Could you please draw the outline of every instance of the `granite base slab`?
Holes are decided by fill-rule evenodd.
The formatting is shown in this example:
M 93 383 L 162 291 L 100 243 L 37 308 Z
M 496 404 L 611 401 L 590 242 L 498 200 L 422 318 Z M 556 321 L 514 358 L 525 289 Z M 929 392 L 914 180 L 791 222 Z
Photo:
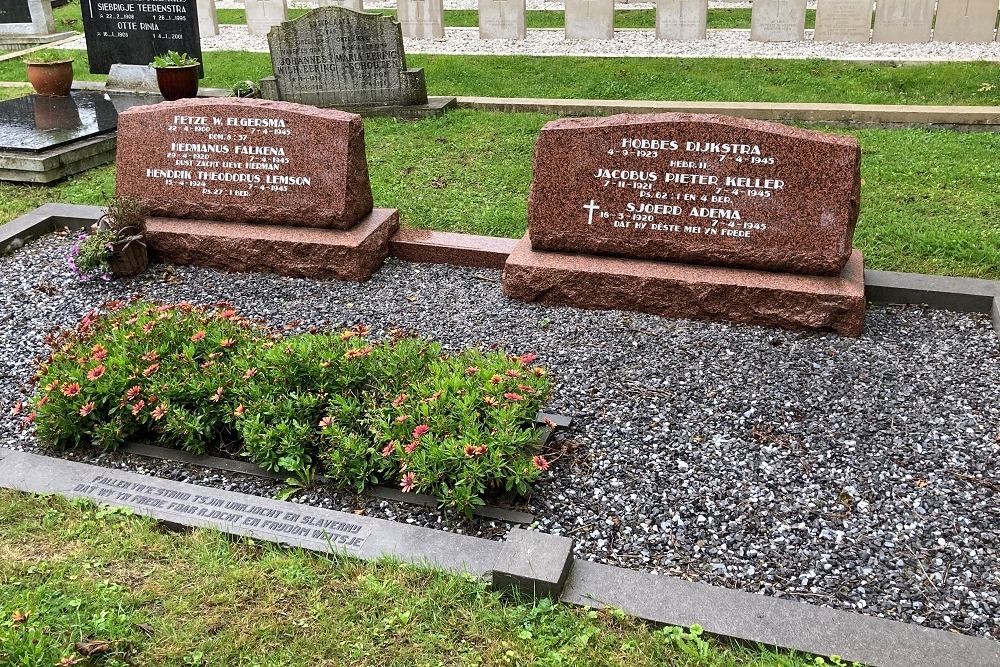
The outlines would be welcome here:
M 399 228 L 398 212 L 394 209 L 375 209 L 352 228 L 347 230 L 243 224 L 169 218 L 150 218 L 147 222 L 147 241 L 153 260 L 171 263 L 201 266 L 230 272 L 263 272 L 287 276 L 360 282 L 366 280 L 377 271 L 388 254 L 388 240 Z
M 396 117 L 410 119 L 416 119 L 439 116 L 449 109 L 457 108 L 457 98 L 453 96 L 433 96 L 427 98 L 427 104 L 409 105 L 377 105 L 365 106 L 324 104 L 319 106 L 334 108 L 368 117 Z M 280 100 L 281 98 L 274 75 L 260 79 L 261 97 L 265 99 Z
M 0 34 L 0 52 L 12 51 L 13 52 L 53 43 L 76 37 L 80 34 L 72 31 L 65 31 L 51 34 L 35 35 Z
M 112 133 L 89 138 L 32 153 L 17 151 L 0 151 L 0 181 L 5 181 L 45 185 L 61 180 L 67 177 L 114 161 L 116 154 L 116 134 Z
M 686 319 L 713 320 L 790 329 L 831 330 L 844 336 L 859 336 L 863 328 L 865 306 L 863 256 L 855 249 L 840 276 L 808 276 L 721 267 L 701 266 L 580 254 L 532 250 L 529 235 L 525 235 L 509 256 L 503 272 L 503 291 L 509 297 L 523 301 L 601 310 L 625 310 Z

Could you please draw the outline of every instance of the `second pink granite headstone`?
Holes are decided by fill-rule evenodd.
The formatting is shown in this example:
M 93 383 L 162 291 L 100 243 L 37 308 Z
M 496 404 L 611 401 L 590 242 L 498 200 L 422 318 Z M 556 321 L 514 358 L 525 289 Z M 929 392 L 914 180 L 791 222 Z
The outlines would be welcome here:
M 860 149 L 856 138 L 824 134 L 769 122 L 711 115 L 667 113 L 553 120 L 542 128 L 536 148 L 527 217 L 533 249 L 588 253 L 817 275 L 838 275 L 850 257 L 860 198 Z
M 142 200 L 152 215 L 179 218 L 349 230 L 374 208 L 366 161 L 362 119 L 359 115 L 285 102 L 224 98 L 220 99 L 190 99 L 132 108 L 118 115 L 117 194 Z

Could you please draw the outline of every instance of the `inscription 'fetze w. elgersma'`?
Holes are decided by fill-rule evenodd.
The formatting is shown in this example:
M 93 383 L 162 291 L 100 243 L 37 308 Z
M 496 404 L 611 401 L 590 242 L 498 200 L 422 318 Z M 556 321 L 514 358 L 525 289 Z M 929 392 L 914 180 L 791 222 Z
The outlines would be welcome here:
M 320 109 L 291 103 L 256 100 L 187 100 L 133 108 L 118 116 L 117 194 L 140 199 L 154 216 L 337 229 L 349 229 L 372 210 L 373 203 L 365 156 L 362 117 L 331 109 Z
M 554 120 L 542 129 L 536 148 L 528 217 L 532 247 L 537 250 L 569 251 L 818 275 L 838 275 L 849 259 L 860 199 L 860 148 L 855 138 L 822 134 L 767 122 L 708 115 L 668 113 L 651 115 Z

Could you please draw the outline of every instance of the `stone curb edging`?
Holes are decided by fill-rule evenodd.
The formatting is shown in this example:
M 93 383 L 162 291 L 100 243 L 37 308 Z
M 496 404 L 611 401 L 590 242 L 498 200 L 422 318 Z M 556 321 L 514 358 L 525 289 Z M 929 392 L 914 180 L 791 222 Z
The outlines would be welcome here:
M 531 112 L 571 116 L 597 116 L 627 113 L 677 112 L 719 114 L 760 120 L 801 122 L 859 126 L 912 126 L 984 131 L 1000 131 L 1000 107 L 992 106 L 875 105 L 865 104 L 735 102 L 663 101 L 579 99 L 478 97 L 458 96 L 458 107 L 463 108 L 500 112 Z
M 924 274 L 865 270 L 865 297 L 873 304 L 918 304 L 949 311 L 982 313 L 990 316 L 994 329 L 1000 338 L 1000 281 Z M 422 230 L 402 229 L 389 241 L 390 255 L 405 261 L 442 264 L 478 268 L 502 269 L 507 257 L 518 240 L 493 237 Z M 83 229 L 91 225 L 100 217 L 102 209 L 97 206 L 49 203 L 41 206 L 0 227 L 0 255 L 19 249 L 28 242 L 60 228 Z
M 75 41 L 81 37 L 82 33 L 74 31 L 63 31 L 61 34 L 69 35 L 51 42 L 39 44 L 39 45 L 16 51 L 0 54 L 0 62 L 16 59 L 43 50 L 56 48 L 62 45 Z M 25 81 L 24 86 L 30 86 L 29 82 Z
M 929 667 L 948 663 L 983 667 L 1000 663 L 999 642 L 780 599 L 574 559 L 571 538 L 513 528 L 501 542 L 211 488 L 0 448 L 0 487 L 27 492 L 87 498 L 102 504 L 126 508 L 167 523 L 208 528 L 226 533 L 327 553 L 339 553 L 366 560 L 388 558 L 486 578 L 496 590 L 522 596 L 553 598 L 572 605 L 602 609 L 610 605 L 652 623 L 681 626 L 701 625 L 707 632 L 727 638 L 818 655 L 838 655 L 847 660 L 883 667 Z

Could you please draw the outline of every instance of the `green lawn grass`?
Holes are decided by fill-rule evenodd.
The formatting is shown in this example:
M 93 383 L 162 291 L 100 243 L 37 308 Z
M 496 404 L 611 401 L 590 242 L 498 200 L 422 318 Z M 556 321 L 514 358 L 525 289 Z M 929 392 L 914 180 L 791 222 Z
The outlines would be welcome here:
M 1000 149 L 1000 134 L 918 130 L 828 130 L 859 137 L 863 150 L 861 215 L 854 244 L 865 252 L 868 268 L 1000 279 L 1000 171 L 995 168 Z M 525 232 L 527 191 L 530 183 L 532 154 L 538 130 L 550 117 L 538 114 L 507 114 L 459 110 L 441 118 L 412 122 L 383 119 L 366 119 L 367 152 L 376 204 L 400 209 L 405 224 L 413 227 L 518 238 Z M 0 222 L 5 222 L 47 201 L 99 204 L 113 191 L 114 173 L 110 166 L 93 170 L 50 188 L 0 184 Z
M 429 94 L 436 95 L 608 99 L 846 103 L 881 104 L 1000 105 L 1000 67 L 995 63 L 979 62 L 897 66 L 816 60 L 622 58 L 435 55 L 413 54 L 406 57 L 409 67 L 425 67 Z M 206 75 L 202 86 L 228 88 L 245 79 L 258 80 L 272 73 L 269 53 L 205 52 L 204 57 Z M 0 62 L 0 81 L 26 81 L 25 66 L 18 60 Z M 74 72 L 79 80 L 104 80 L 104 76 L 90 74 L 84 51 L 63 51 L 75 57 Z
M 731 647 L 684 632 L 655 630 L 614 610 L 586 611 L 551 603 L 528 604 L 506 601 L 475 580 L 383 561 L 373 564 L 230 539 L 212 531 L 171 532 L 148 519 L 84 503 L 37 497 L 0 490 L 0 664 L 36 667 L 70 664 L 111 666 L 142 665 L 436 666 L 579 665 L 750 667 L 807 665 L 805 660 L 760 649 Z

